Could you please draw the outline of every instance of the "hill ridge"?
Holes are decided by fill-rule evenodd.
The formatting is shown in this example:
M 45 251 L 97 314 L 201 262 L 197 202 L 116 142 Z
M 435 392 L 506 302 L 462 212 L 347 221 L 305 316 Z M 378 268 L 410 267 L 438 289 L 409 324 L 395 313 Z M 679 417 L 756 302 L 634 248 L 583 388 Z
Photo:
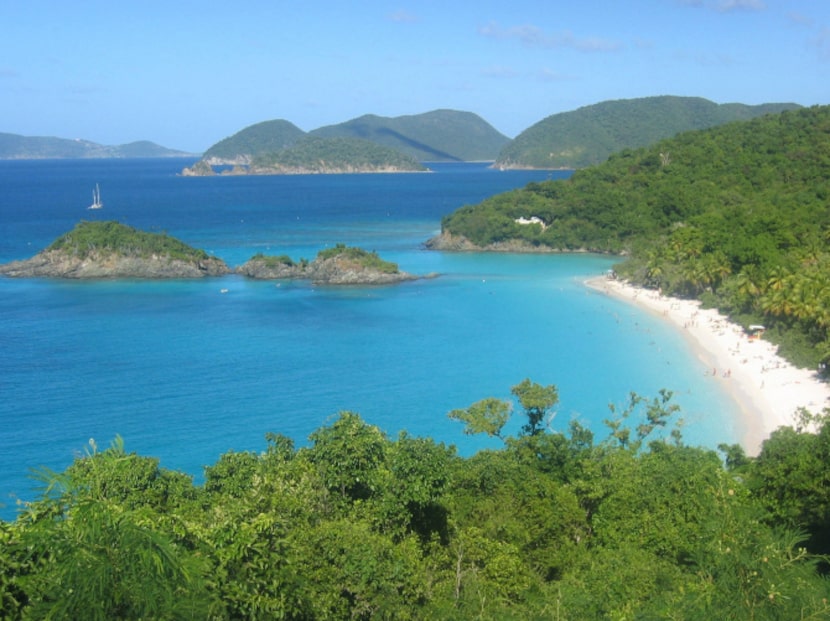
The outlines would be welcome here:
M 104 145 L 82 139 L 71 139 L 47 136 L 28 136 L 0 132 L 0 159 L 43 159 L 90 158 L 173 157 L 187 157 L 195 154 L 164 147 L 146 140 L 136 141 L 119 145 Z
M 685 131 L 707 128 L 738 120 L 746 120 L 767 114 L 802 107 L 793 103 L 769 103 L 754 105 L 735 103 L 719 104 L 701 97 L 663 95 L 649 97 L 603 101 L 573 110 L 548 116 L 522 132 L 501 151 L 494 165 L 503 168 L 526 168 L 575 169 L 601 163 L 613 153 L 623 149 L 643 147 Z

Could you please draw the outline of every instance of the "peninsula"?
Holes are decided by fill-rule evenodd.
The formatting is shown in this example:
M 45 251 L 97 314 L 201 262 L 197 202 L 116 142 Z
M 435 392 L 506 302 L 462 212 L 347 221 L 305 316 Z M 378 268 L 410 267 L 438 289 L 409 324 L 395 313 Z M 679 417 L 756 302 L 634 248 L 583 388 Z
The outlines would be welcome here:
M 227 274 L 231 271 L 223 261 L 165 234 L 144 232 L 114 221 L 91 222 L 83 220 L 71 231 L 61 236 L 45 249 L 30 259 L 0 265 L 0 274 L 12 277 L 35 277 L 77 279 L 114 279 L 118 278 L 163 279 L 197 278 Z
M 335 247 L 322 250 L 312 262 L 302 259 L 297 263 L 286 255 L 272 256 L 257 254 L 244 264 L 236 269 L 237 273 L 250 278 L 259 279 L 296 279 L 309 280 L 316 284 L 341 285 L 377 285 L 392 284 L 416 279 L 419 277 L 400 270 L 396 263 L 383 260 L 376 253 L 338 243 Z

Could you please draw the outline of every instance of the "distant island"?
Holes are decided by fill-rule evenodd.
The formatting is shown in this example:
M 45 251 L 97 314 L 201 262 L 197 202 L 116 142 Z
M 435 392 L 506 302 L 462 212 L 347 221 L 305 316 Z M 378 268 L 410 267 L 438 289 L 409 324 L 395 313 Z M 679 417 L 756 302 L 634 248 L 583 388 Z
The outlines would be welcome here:
M 345 285 L 382 285 L 414 280 L 418 277 L 400 270 L 397 264 L 383 260 L 376 253 L 339 244 L 332 248 L 321 250 L 314 261 L 301 260 L 297 263 L 285 255 L 277 256 L 256 255 L 233 271 L 223 261 L 166 234 L 144 232 L 114 221 L 98 222 L 82 221 L 71 231 L 61 236 L 45 249 L 30 259 L 0 265 L 0 275 L 21 278 L 37 277 L 63 279 L 182 279 L 218 276 L 234 273 L 254 279 L 286 279 L 309 280 L 316 284 Z
M 306 133 L 291 122 L 281 119 L 266 121 L 249 126 L 211 146 L 199 161 L 182 171 L 183 176 L 206 176 L 218 174 L 214 167 L 226 166 L 219 174 L 229 175 L 250 174 L 318 174 L 375 172 L 411 172 L 427 170 L 421 162 L 493 161 L 509 139 L 475 114 L 451 110 L 436 110 L 423 114 L 390 118 L 373 115 L 366 115 L 340 124 L 323 127 Z
M 800 108 L 796 103 L 768 103 L 757 105 L 734 103 L 720 104 L 698 97 L 665 96 L 605 101 L 571 111 L 550 115 L 526 129 L 512 140 L 474 113 L 447 109 L 439 109 L 420 114 L 390 117 L 368 114 L 340 123 L 317 128 L 307 132 L 285 119 L 268 120 L 248 126 L 210 146 L 195 165 L 182 171 L 186 177 L 218 174 L 268 174 L 370 172 L 409 172 L 413 162 L 492 162 L 497 169 L 578 169 L 604 162 L 612 153 L 625 149 L 643 147 L 685 131 L 701 129 Z M 0 133 L 0 159 L 75 158 L 190 157 L 196 155 L 170 149 L 145 141 L 113 146 L 100 145 L 89 141 L 47 137 L 31 137 Z M 367 161 L 354 153 L 344 156 L 341 142 L 315 142 L 311 139 L 340 139 L 365 141 L 389 150 L 385 156 L 374 155 Z M 314 161 L 308 145 L 323 145 L 321 161 Z M 409 163 L 402 165 L 389 157 L 391 153 L 409 158 Z
M 362 139 L 341 137 L 335 138 L 323 138 L 315 136 L 303 136 L 300 140 L 276 151 L 263 152 L 250 157 L 246 163 L 238 163 L 231 169 L 222 172 L 227 175 L 332 174 L 344 173 L 421 172 L 427 169 L 412 157 L 390 148 Z M 208 160 L 203 159 L 182 171 L 183 176 L 210 176 L 216 174 Z
M 81 158 L 153 158 L 188 157 L 194 154 L 163 147 L 148 141 L 139 141 L 121 145 L 111 146 L 98 144 L 87 140 L 50 137 L 32 137 L 0 132 L 0 159 L 48 159 Z

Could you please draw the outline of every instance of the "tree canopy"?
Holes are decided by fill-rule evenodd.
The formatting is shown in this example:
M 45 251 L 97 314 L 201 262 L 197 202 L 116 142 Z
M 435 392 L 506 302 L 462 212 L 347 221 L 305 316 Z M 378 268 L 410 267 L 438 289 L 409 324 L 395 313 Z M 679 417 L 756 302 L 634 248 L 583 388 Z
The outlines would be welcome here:
M 310 436 L 308 445 L 298 448 L 285 436 L 268 432 L 264 452 L 228 452 L 206 469 L 204 485 L 197 486 L 189 476 L 162 468 L 155 459 L 126 452 L 120 437 L 102 451 L 94 444 L 64 472 L 39 471 L 43 496 L 23 507 L 15 522 L 0 522 L 0 608 L 3 619 L 83 618 L 88 619 L 574 619 L 818 619 L 830 616 L 830 586 L 822 572 L 830 518 L 824 458 L 830 449 L 827 414 L 804 417 L 819 433 L 784 427 L 766 441 L 758 457 L 746 457 L 735 447 L 723 447 L 727 466 L 715 452 L 684 445 L 679 433 L 663 433 L 677 415 L 667 392 L 652 400 L 632 395 L 628 408 L 610 414 L 608 438 L 598 442 L 576 423 L 564 432 L 539 424 L 557 403 L 558 389 L 525 380 L 510 391 L 529 421 L 518 437 L 504 435 L 502 420 L 513 401 L 494 398 L 449 415 L 468 425 L 480 414 L 486 423 L 469 429 L 503 437 L 504 447 L 461 458 L 453 447 L 402 433 L 394 440 L 353 412 L 342 412 Z
M 153 255 L 166 256 L 173 259 L 190 260 L 200 260 L 209 258 L 204 250 L 194 248 L 164 233 L 154 233 L 142 231 L 115 221 L 81 221 L 70 231 L 57 238 L 46 250 L 59 250 L 74 256 L 85 257 L 95 252 L 123 256 L 147 257 Z
M 282 150 L 259 153 L 251 159 L 250 172 L 260 173 L 279 172 L 355 172 L 381 170 L 422 171 L 426 169 L 414 158 L 397 150 L 366 140 L 349 137 L 332 137 L 306 136 Z

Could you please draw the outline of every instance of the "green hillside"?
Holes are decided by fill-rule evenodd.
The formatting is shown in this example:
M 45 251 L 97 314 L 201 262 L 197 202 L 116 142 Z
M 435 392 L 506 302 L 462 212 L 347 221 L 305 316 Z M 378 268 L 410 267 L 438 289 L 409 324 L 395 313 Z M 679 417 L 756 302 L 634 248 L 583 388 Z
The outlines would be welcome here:
M 510 140 L 474 113 L 449 110 L 436 110 L 423 114 L 394 117 L 367 115 L 339 124 L 312 130 L 311 134 L 323 137 L 351 137 L 365 139 L 403 152 L 421 161 L 483 161 L 494 160 L 501 148 Z
M 47 251 L 58 250 L 69 255 L 84 258 L 96 253 L 107 255 L 147 257 L 157 255 L 183 260 L 201 260 L 209 258 L 204 250 L 194 248 L 164 233 L 153 233 L 142 231 L 115 221 L 80 221 L 73 230 L 60 236 L 46 249 Z
M 421 171 L 425 169 L 417 160 L 396 150 L 376 144 L 370 141 L 344 137 L 326 138 L 315 136 L 306 136 L 291 146 L 276 152 L 260 154 L 254 157 L 248 171 L 257 174 L 296 172 L 319 173 L 392 171 Z
M 608 101 L 548 117 L 525 130 L 500 152 L 496 165 L 507 167 L 554 168 L 581 168 L 603 162 L 611 154 L 623 149 L 645 146 L 684 131 L 707 128 L 738 120 L 745 120 L 766 114 L 799 108 L 796 104 L 766 104 L 755 106 L 739 104 L 717 104 L 702 98 L 665 96 L 636 99 Z
M 530 248 L 585 249 L 630 255 L 618 269 L 623 275 L 675 295 L 700 297 L 746 323 L 765 323 L 775 328 L 767 334 L 784 342 L 783 353 L 804 366 L 830 361 L 830 122 L 830 106 L 796 110 L 684 134 L 642 149 L 620 151 L 603 164 L 576 172 L 569 180 L 529 184 L 526 188 L 490 198 L 479 205 L 463 207 L 443 220 L 443 233 L 464 237 L 482 247 L 512 239 Z M 541 224 L 518 224 L 516 218 L 540 218 Z
M 248 163 L 252 157 L 266 153 L 275 152 L 291 146 L 305 136 L 305 132 L 286 120 L 271 120 L 249 126 L 211 146 L 203 155 L 203 159 L 211 163 Z
M 423 114 L 390 118 L 371 115 L 366 115 L 341 124 L 323 127 L 308 133 L 316 138 L 344 138 L 364 140 L 385 148 L 394 150 L 418 161 L 485 161 L 495 159 L 501 148 L 510 140 L 475 114 L 449 110 L 438 110 Z M 252 125 L 210 147 L 202 158 L 212 164 L 249 164 L 252 158 L 265 154 L 273 154 L 292 146 L 307 134 L 286 120 L 275 120 Z

